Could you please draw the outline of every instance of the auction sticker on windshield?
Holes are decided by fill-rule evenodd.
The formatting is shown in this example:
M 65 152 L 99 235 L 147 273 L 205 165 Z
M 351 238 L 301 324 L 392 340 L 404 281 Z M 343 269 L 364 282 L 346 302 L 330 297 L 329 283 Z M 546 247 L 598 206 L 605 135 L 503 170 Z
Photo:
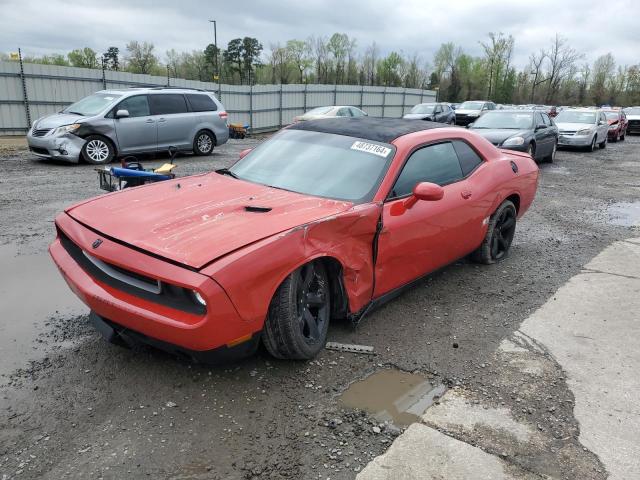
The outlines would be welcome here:
M 392 149 L 377 144 L 360 141 L 355 141 L 350 148 L 353 150 L 369 153 L 385 158 L 388 156 Z

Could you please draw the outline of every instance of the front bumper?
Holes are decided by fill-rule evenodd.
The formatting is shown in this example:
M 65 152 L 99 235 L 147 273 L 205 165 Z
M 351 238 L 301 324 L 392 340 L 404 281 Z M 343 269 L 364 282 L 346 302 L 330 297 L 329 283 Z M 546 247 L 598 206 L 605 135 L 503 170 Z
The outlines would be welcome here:
M 34 154 L 42 158 L 48 158 L 61 160 L 76 163 L 78 163 L 85 140 L 75 135 L 69 133 L 57 136 L 50 135 L 46 135 L 42 137 L 33 137 L 31 130 L 27 135 L 27 141 L 30 151 Z
M 640 121 L 636 120 L 632 120 L 631 122 L 630 120 L 627 126 L 627 133 L 640 133 Z
M 78 223 L 64 212 L 55 219 L 59 234 L 49 248 L 50 254 L 72 291 L 100 318 L 119 334 L 129 335 L 166 350 L 186 352 L 189 357 L 207 356 L 207 352 L 218 349 L 227 350 L 245 343 L 253 346 L 262 326 L 242 319 L 224 290 L 210 277 L 179 266 L 122 245 L 100 235 Z M 105 282 L 84 265 L 77 251 L 86 256 L 85 252 L 119 269 L 125 269 L 135 275 L 149 277 L 179 288 L 197 290 L 207 301 L 206 311 L 197 313 L 177 305 L 171 305 L 154 298 L 147 292 L 140 292 L 130 285 L 120 287 L 112 282 Z M 91 248 L 97 238 L 102 241 L 97 249 Z M 68 242 L 72 242 L 78 251 L 71 249 Z
M 569 136 L 565 136 L 560 134 L 558 138 L 558 146 L 589 147 L 593 138 L 593 135 L 585 136 L 574 136 L 576 135 Z

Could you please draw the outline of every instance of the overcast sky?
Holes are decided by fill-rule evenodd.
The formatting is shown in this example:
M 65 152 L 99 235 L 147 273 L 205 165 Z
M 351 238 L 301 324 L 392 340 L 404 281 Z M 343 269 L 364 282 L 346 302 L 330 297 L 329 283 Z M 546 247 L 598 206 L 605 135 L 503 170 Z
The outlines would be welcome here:
M 267 53 L 271 44 L 294 38 L 304 39 L 312 34 L 329 36 L 336 31 L 356 38 L 359 51 L 375 40 L 384 54 L 394 50 L 410 54 L 417 53 L 430 63 L 434 52 L 442 42 L 455 42 L 468 53 L 480 55 L 480 43 L 491 30 L 515 36 L 515 63 L 522 68 L 530 53 L 548 45 L 556 31 L 562 35 L 591 62 L 599 55 L 612 51 L 619 64 L 640 64 L 640 0 L 392 0 L 271 0 L 267 1 L 247 0 L 107 0 L 101 1 L 31 0 L 0 0 L 0 51 L 9 52 L 21 47 L 25 55 L 65 52 L 86 45 L 101 53 L 109 46 L 118 46 L 123 53 L 126 42 L 133 39 L 153 42 L 162 60 L 167 49 L 185 50 L 202 49 L 213 40 L 213 28 L 207 19 L 217 19 L 218 45 L 223 47 L 233 38 L 251 36 L 258 38 Z

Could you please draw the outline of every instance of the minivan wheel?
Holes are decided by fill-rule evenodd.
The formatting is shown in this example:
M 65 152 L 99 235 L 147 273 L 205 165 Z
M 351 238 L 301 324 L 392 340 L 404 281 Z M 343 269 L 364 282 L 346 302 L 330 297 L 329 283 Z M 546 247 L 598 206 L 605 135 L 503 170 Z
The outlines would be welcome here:
M 106 164 L 111 163 L 115 155 L 115 150 L 110 141 L 103 137 L 95 135 L 87 137 L 84 145 L 82 149 L 82 156 L 87 163 L 97 165 Z
M 204 130 L 197 133 L 194 141 L 194 145 L 193 149 L 195 154 L 202 156 L 210 155 L 213 151 L 215 144 L 215 140 L 213 136 L 210 132 Z

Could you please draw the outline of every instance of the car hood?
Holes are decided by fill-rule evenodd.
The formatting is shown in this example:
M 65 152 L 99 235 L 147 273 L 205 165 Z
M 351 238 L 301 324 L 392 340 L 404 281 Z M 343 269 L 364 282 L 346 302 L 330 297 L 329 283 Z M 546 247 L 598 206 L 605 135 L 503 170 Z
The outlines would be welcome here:
M 81 115 L 64 113 L 58 113 L 43 117 L 37 120 L 34 124 L 34 129 L 51 129 L 56 128 L 60 126 L 73 124 L 85 118 Z
M 106 236 L 178 263 L 197 269 L 226 254 L 257 241 L 307 223 L 345 211 L 351 207 L 351 203 L 314 197 L 255 184 L 214 173 L 166 181 L 101 196 L 70 208 L 67 213 L 76 220 Z M 262 208 L 269 211 L 251 211 L 247 207 Z
M 640 115 L 627 115 L 627 120 L 640 120 Z
M 481 110 L 476 110 L 460 109 L 456 109 L 455 112 L 456 114 L 473 115 L 479 115 L 481 112 Z
M 416 113 L 408 113 L 403 116 L 404 119 L 421 119 L 430 118 L 434 115 L 433 114 L 423 113 L 424 114 Z
M 560 131 L 576 131 L 585 129 L 589 128 L 594 129 L 596 124 L 576 123 L 571 123 L 555 122 L 557 126 Z
M 485 129 L 479 128 L 477 129 L 472 127 L 471 130 L 476 133 L 482 136 L 488 140 L 495 145 L 499 145 L 507 139 L 513 136 L 520 136 L 527 137 L 531 132 L 527 130 L 501 129 Z

